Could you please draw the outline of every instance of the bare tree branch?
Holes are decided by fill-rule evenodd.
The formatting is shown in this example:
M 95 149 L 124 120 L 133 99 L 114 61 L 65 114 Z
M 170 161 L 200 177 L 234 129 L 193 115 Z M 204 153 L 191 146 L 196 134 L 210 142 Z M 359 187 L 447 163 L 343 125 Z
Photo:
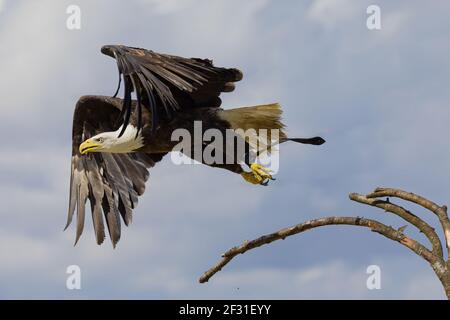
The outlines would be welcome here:
M 200 283 L 206 282 L 214 275 L 230 262 L 233 258 L 250 250 L 293 235 L 315 228 L 330 225 L 347 225 L 365 227 L 403 245 L 424 259 L 430 264 L 443 286 L 448 299 L 450 299 L 450 221 L 447 214 L 447 206 L 442 207 L 427 199 L 418 195 L 401 190 L 389 188 L 377 188 L 375 191 L 366 196 L 355 193 L 350 194 L 350 199 L 354 201 L 383 209 L 387 212 L 393 213 L 414 226 L 427 237 L 432 246 L 432 252 L 416 240 L 403 234 L 403 227 L 397 230 L 380 222 L 375 220 L 357 217 L 341 217 L 335 216 L 322 218 L 308 221 L 265 235 L 253 240 L 244 242 L 243 244 L 237 247 L 233 247 L 222 255 L 222 259 L 214 266 L 205 272 L 199 279 Z M 419 205 L 432 212 L 438 217 L 444 232 L 448 252 L 447 261 L 444 260 L 444 256 L 442 248 L 442 242 L 433 227 L 420 218 L 404 208 L 387 200 L 375 199 L 382 197 L 396 197 Z
M 435 214 L 438 218 L 441 224 L 445 237 L 448 256 L 450 256 L 450 221 L 447 214 L 447 206 L 440 206 L 433 202 L 423 197 L 410 192 L 407 192 L 399 189 L 387 188 L 377 188 L 372 193 L 367 195 L 367 198 L 391 197 L 395 197 L 415 203 L 427 209 Z M 447 267 L 450 267 L 450 262 L 447 262 Z
M 250 250 L 272 242 L 278 240 L 315 228 L 328 225 L 348 225 L 365 227 L 369 228 L 374 232 L 378 233 L 392 240 L 397 241 L 428 261 L 432 265 L 434 269 L 437 268 L 439 272 L 445 267 L 441 265 L 443 261 L 414 239 L 408 237 L 401 232 L 393 228 L 375 220 L 357 217 L 341 217 L 333 216 L 312 220 L 279 230 L 273 233 L 265 235 L 251 241 L 247 241 L 237 247 L 233 247 L 222 255 L 222 259 L 218 263 L 203 274 L 199 281 L 201 283 L 207 282 L 213 275 L 219 271 L 237 255 L 242 254 Z
M 355 193 L 351 193 L 349 196 L 351 200 L 364 204 L 380 208 L 388 212 L 390 212 L 396 215 L 415 226 L 417 228 L 427 237 L 432 245 L 434 254 L 443 259 L 443 254 L 441 241 L 439 237 L 435 231 L 431 226 L 415 215 L 401 206 L 394 204 L 390 202 L 366 197 L 366 196 Z

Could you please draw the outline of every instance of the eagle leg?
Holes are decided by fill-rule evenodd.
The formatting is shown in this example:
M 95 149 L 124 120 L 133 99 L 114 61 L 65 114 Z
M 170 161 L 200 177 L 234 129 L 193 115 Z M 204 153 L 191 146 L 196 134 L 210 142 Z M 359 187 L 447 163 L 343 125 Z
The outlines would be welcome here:
M 270 173 L 272 171 L 256 163 L 252 163 L 250 167 L 251 168 L 251 172 L 242 172 L 241 175 L 247 182 L 254 184 L 258 184 L 266 186 L 268 185 L 269 180 L 275 180 Z

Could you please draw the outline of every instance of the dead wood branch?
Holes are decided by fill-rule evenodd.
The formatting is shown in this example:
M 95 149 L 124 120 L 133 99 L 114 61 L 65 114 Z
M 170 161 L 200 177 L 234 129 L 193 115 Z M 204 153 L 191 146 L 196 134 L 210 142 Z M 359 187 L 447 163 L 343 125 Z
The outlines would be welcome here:
M 448 245 L 450 242 L 450 223 L 445 205 L 441 207 L 429 200 L 423 197 L 397 189 L 387 188 L 377 188 L 375 191 L 366 196 L 355 193 L 350 194 L 350 199 L 357 202 L 379 208 L 396 215 L 415 227 L 427 237 L 431 244 L 432 250 L 411 237 L 405 235 L 402 228 L 397 230 L 376 220 L 358 217 L 344 217 L 334 216 L 321 218 L 307 221 L 260 237 L 250 241 L 246 241 L 241 245 L 230 249 L 223 254 L 221 260 L 202 275 L 199 280 L 200 283 L 205 283 L 231 261 L 235 257 L 248 251 L 253 249 L 287 237 L 301 233 L 308 230 L 329 225 L 345 225 L 365 227 L 389 239 L 397 242 L 403 245 L 428 262 L 441 282 L 443 286 L 448 299 L 450 299 L 450 266 L 447 255 L 447 261 L 445 261 L 442 249 L 442 243 L 434 228 L 417 216 L 404 208 L 387 200 L 375 199 L 381 197 L 395 197 L 418 204 L 435 214 L 439 218 L 445 235 L 448 252 L 450 252 Z
M 415 215 L 409 211 L 400 206 L 387 201 L 376 199 L 366 197 L 366 196 L 355 193 L 351 193 L 349 196 L 351 200 L 364 204 L 380 208 L 388 212 L 392 213 L 396 215 L 415 226 L 420 231 L 424 233 L 429 240 L 432 245 L 434 254 L 443 259 L 443 254 L 441 241 L 434 228 Z
M 447 212 L 447 206 L 440 206 L 433 202 L 423 197 L 413 193 L 404 191 L 399 189 L 389 188 L 377 188 L 372 193 L 367 195 L 367 198 L 394 197 L 400 198 L 407 201 L 412 202 L 419 205 L 428 210 L 434 213 L 438 218 L 442 227 L 445 237 L 447 252 L 450 256 L 450 221 Z M 446 264 L 449 268 L 450 264 Z

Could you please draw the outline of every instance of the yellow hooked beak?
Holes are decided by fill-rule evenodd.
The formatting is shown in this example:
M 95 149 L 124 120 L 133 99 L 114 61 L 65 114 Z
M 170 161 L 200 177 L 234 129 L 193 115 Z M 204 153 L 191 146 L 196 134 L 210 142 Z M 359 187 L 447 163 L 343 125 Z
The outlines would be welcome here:
M 89 152 L 94 152 L 100 150 L 101 146 L 101 144 L 95 142 L 91 139 L 88 139 L 82 143 L 79 147 L 79 150 L 81 154 L 85 154 Z

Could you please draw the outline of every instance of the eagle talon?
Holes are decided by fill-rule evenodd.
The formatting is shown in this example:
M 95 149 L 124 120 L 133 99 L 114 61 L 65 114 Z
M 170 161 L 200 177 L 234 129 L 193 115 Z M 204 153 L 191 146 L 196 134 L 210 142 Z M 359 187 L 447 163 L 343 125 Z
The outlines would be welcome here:
M 271 170 L 260 165 L 256 163 L 254 163 L 249 167 L 251 168 L 251 172 L 245 172 L 241 173 L 241 174 L 246 181 L 253 184 L 257 184 L 265 186 L 267 186 L 270 180 L 275 180 L 269 172 L 273 172 Z

